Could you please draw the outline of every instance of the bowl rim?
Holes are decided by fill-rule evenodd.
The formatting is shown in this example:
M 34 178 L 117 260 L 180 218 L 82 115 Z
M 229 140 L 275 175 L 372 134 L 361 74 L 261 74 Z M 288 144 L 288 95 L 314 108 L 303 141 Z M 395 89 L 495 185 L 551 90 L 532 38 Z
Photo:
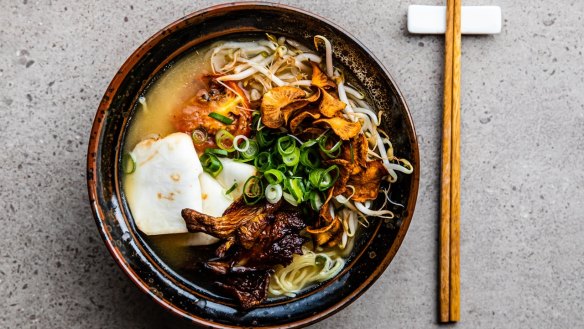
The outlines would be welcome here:
M 226 10 L 242 10 L 260 7 L 267 10 L 274 9 L 283 10 L 309 16 L 331 26 L 344 34 L 361 48 L 381 69 L 391 86 L 395 89 L 397 98 L 404 108 L 404 119 L 407 123 L 408 129 L 408 137 L 412 142 L 412 162 L 417 164 L 414 168 L 411 178 L 411 190 L 408 198 L 407 215 L 402 218 L 401 224 L 389 251 L 385 254 L 382 262 L 369 276 L 346 297 L 338 301 L 323 311 L 304 318 L 280 325 L 268 325 L 263 328 L 293 328 L 306 326 L 317 322 L 329 317 L 338 312 L 350 304 L 363 294 L 384 272 L 395 256 L 404 239 L 414 213 L 419 188 L 420 166 L 419 147 L 414 125 L 408 104 L 394 79 L 381 62 L 370 50 L 355 37 L 337 24 L 317 14 L 295 7 L 278 3 L 262 1 L 245 1 L 219 4 L 197 10 L 176 20 L 159 30 L 139 46 L 124 62 L 108 86 L 100 103 L 93 122 L 88 145 L 87 162 L 87 181 L 89 198 L 93 215 L 101 237 L 111 255 L 127 277 L 142 291 L 148 295 L 165 310 L 197 324 L 217 328 L 238 328 L 233 326 L 210 321 L 181 309 L 165 299 L 162 299 L 150 290 L 148 284 L 141 279 L 125 260 L 103 227 L 104 221 L 101 207 L 98 202 L 98 185 L 93 176 L 97 174 L 97 158 L 91 154 L 97 154 L 100 144 L 102 127 L 107 123 L 103 119 L 112 101 L 109 95 L 111 91 L 117 91 L 126 76 L 120 73 L 129 71 L 152 45 L 160 41 L 179 25 L 195 17 L 217 11 Z

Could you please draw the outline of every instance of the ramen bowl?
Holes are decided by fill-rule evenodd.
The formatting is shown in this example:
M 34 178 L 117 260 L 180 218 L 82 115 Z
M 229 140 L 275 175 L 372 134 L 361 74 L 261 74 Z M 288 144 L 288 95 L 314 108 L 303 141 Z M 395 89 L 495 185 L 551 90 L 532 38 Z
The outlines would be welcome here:
M 113 78 L 98 108 L 91 133 L 87 158 L 87 177 L 90 202 L 99 231 L 108 249 L 120 267 L 136 286 L 165 309 L 197 325 L 220 328 L 241 327 L 299 327 L 309 325 L 335 313 L 352 302 L 367 290 L 390 264 L 405 236 L 415 208 L 419 178 L 419 153 L 414 126 L 406 103 L 395 82 L 375 57 L 356 39 L 331 22 L 305 11 L 277 4 L 245 2 L 215 6 L 193 13 L 165 27 L 140 46 L 127 60 Z M 333 279 L 307 289 L 294 297 L 272 298 L 255 308 L 244 311 L 231 299 L 211 293 L 194 280 L 189 280 L 168 266 L 147 243 L 147 239 L 136 228 L 123 191 L 121 161 L 124 138 L 135 111 L 138 98 L 156 77 L 184 54 L 199 46 L 219 39 L 250 36 L 267 33 L 288 37 L 310 46 L 314 35 L 325 35 L 334 46 L 333 56 L 335 63 L 352 72 L 356 83 L 365 87 L 373 106 L 383 111 L 382 130 L 389 132 L 394 148 L 413 165 L 414 171 L 409 175 L 403 175 L 391 188 L 391 199 L 403 206 L 394 207 L 395 219 L 370 219 L 370 226 L 361 233 L 344 269 Z

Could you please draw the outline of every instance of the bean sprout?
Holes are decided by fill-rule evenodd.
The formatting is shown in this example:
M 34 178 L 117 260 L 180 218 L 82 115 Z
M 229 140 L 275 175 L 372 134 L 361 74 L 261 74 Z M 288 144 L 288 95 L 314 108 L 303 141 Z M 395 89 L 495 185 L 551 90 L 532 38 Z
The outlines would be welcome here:
M 332 78 L 333 76 L 332 52 L 332 46 L 329 40 L 323 36 L 321 35 L 315 35 L 314 40 L 315 48 L 318 49 L 318 40 L 319 40 L 323 41 L 325 45 L 326 59 L 326 72 L 328 76 Z

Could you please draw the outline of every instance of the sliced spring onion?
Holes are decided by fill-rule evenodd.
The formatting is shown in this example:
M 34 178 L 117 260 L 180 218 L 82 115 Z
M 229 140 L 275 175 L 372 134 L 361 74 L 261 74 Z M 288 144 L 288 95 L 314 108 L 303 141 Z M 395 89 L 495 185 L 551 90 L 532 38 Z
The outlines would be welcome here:
M 215 136 L 215 140 L 218 147 L 228 152 L 232 152 L 235 150 L 234 145 L 234 138 L 232 134 L 226 130 L 222 129 L 217 132 Z
M 282 136 L 284 137 L 280 137 L 277 141 L 277 148 L 279 153 L 283 156 L 292 154 L 296 148 L 295 143 L 295 139 L 289 136 Z
M 214 119 L 227 125 L 228 125 L 232 124 L 234 120 L 228 117 L 221 114 L 214 112 L 212 112 L 208 114 L 208 116 Z
M 319 142 L 315 139 L 311 139 L 307 141 L 302 144 L 302 148 L 306 148 L 311 147 Z
M 309 148 L 305 148 L 300 151 L 300 163 L 305 166 L 312 169 L 317 168 L 320 164 L 320 158 L 318 153 L 315 149 Z
M 291 178 L 287 180 L 286 179 L 285 183 L 288 190 L 294 199 L 299 203 L 303 201 L 304 191 L 304 187 L 301 179 L 299 178 Z
M 272 165 L 272 157 L 270 153 L 268 152 L 260 152 L 254 160 L 254 164 L 257 169 L 262 172 L 268 170 Z
M 317 254 L 315 258 L 315 265 L 323 269 L 325 268 L 325 265 L 329 263 L 329 258 L 324 254 Z
M 222 171 L 223 167 L 221 163 L 215 155 L 211 153 L 203 153 L 199 158 L 204 171 L 208 173 L 212 176 L 215 177 Z
M 208 135 L 206 130 L 202 128 L 198 128 L 198 129 L 193 130 L 192 135 L 191 134 L 194 143 L 197 144 L 201 144 L 207 141 Z
M 214 148 L 208 148 L 206 149 L 205 149 L 204 153 L 208 153 L 221 156 L 227 157 L 229 153 L 226 150 Z
M 290 204 L 294 206 L 298 206 L 298 203 L 291 194 L 284 192 L 283 193 L 283 198 Z
M 270 184 L 266 187 L 265 192 L 265 196 L 267 201 L 273 204 L 276 203 L 281 200 L 283 194 L 283 190 L 281 185 L 277 184 Z
M 234 149 L 240 152 L 244 152 L 248 149 L 250 144 L 249 140 L 246 136 L 242 135 L 237 135 L 233 140 L 233 145 Z M 239 141 L 241 140 L 243 141 L 243 145 L 241 148 L 239 145 Z
M 134 155 L 131 153 L 127 153 L 123 155 L 122 160 L 122 164 L 123 172 L 126 174 L 132 174 L 136 169 L 136 161 Z
M 227 195 L 234 191 L 238 186 L 238 185 L 239 184 L 235 183 L 224 193 Z
M 243 192 L 244 202 L 249 205 L 257 203 L 262 197 L 264 192 L 263 185 L 261 178 L 257 176 L 251 176 L 246 181 L 243 188 Z
M 259 126 L 261 123 L 261 115 L 260 111 L 256 110 L 252 112 L 252 127 L 253 127 L 257 130 L 259 130 L 260 127 Z
M 250 159 L 254 158 L 257 154 L 259 150 L 258 144 L 255 140 L 251 139 L 248 139 L 248 146 L 246 150 L 241 152 L 241 156 L 242 155 L 244 159 Z
M 291 154 L 285 155 L 282 156 L 282 159 L 285 165 L 290 167 L 294 166 L 298 164 L 300 160 L 300 151 L 298 148 L 294 148 L 293 152 Z
M 308 199 L 313 210 L 317 211 L 321 208 L 323 204 L 322 199 L 319 192 L 313 190 L 311 191 L 310 191 L 308 195 Z
M 268 129 L 260 129 L 262 130 L 258 130 L 256 134 L 256 138 L 258 143 L 261 148 L 264 148 L 272 144 L 274 137 L 269 135 L 271 134 L 266 130 Z
M 309 174 L 309 180 L 310 184 L 321 191 L 324 191 L 330 188 L 334 184 L 337 179 L 339 174 L 339 168 L 335 165 L 333 165 L 326 169 L 319 168 L 312 170 Z M 334 175 L 330 175 L 332 171 L 334 171 Z
M 288 168 L 285 164 L 281 163 L 283 164 L 280 164 L 275 168 L 279 171 L 283 173 L 284 173 L 288 172 Z
M 264 172 L 264 176 L 268 182 L 272 185 L 279 184 L 284 180 L 285 176 L 280 170 L 274 169 L 270 169 Z
M 341 149 L 342 141 L 337 141 L 331 148 L 327 148 L 328 134 L 327 136 L 326 134 L 319 138 L 318 142 L 320 150 L 326 155 L 330 158 L 336 158 L 340 155 Z

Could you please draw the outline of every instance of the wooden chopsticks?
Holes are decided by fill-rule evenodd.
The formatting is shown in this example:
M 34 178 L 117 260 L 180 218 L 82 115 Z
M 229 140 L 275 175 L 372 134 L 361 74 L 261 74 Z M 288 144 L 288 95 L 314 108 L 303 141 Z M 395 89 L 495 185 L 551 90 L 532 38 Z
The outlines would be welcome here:
M 460 77 L 461 39 L 461 0 L 447 0 L 446 15 L 444 90 L 444 99 L 442 154 L 441 201 L 440 236 L 440 287 L 439 291 L 440 317 L 440 322 L 456 322 L 460 320 Z

